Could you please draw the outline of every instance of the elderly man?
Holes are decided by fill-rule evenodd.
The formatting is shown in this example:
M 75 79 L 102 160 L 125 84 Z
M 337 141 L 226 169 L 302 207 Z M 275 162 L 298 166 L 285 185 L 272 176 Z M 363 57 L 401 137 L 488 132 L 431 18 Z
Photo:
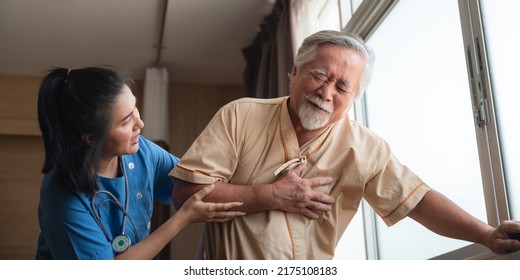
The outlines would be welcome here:
M 334 31 L 320 31 L 306 38 L 298 52 L 290 76 L 290 92 L 288 97 L 269 99 L 244 98 L 232 102 L 221 108 L 171 173 L 176 178 L 174 198 L 177 208 L 192 194 L 205 185 L 214 184 L 216 188 L 206 199 L 216 202 L 243 201 L 243 205 L 237 209 L 249 214 L 223 223 L 209 223 L 205 225 L 198 256 L 207 259 L 331 259 L 336 245 L 359 207 L 362 197 L 366 200 L 380 217 L 390 226 L 408 216 L 439 234 L 483 244 L 498 253 L 520 249 L 520 241 L 509 239 L 509 233 L 520 232 L 520 223 L 506 222 L 496 229 L 474 218 L 423 182 L 419 177 L 398 161 L 385 141 L 362 125 L 349 119 L 347 113 L 356 98 L 363 93 L 370 80 L 374 59 L 371 49 L 357 36 Z

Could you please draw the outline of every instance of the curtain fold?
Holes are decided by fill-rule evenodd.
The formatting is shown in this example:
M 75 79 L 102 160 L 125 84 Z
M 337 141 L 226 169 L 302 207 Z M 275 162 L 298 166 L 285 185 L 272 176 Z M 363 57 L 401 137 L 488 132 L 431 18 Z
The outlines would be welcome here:
M 290 16 L 291 34 L 293 51 L 296 56 L 296 54 L 298 49 L 303 42 L 306 37 L 318 31 L 319 27 L 319 11 L 315 7 L 314 1 L 302 0 L 290 0 Z
M 246 67 L 243 79 L 244 79 L 245 95 L 250 97 L 265 98 L 277 97 L 288 95 L 288 74 L 292 68 L 293 60 L 293 52 L 289 13 L 290 4 L 290 0 L 277 0 L 274 5 L 272 13 L 264 18 L 259 31 L 252 45 L 241 50 L 246 61 Z
M 142 131 L 143 135 L 152 141 L 156 141 L 160 140 L 169 145 L 169 124 L 168 101 L 168 84 L 169 86 L 168 72 L 166 68 L 151 67 L 146 69 L 146 75 L 144 85 L 142 117 L 145 125 Z

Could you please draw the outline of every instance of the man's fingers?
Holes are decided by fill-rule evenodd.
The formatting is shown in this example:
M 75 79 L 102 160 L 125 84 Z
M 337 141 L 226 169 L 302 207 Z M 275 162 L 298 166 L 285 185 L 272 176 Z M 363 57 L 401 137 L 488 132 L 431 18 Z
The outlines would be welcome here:
M 319 218 L 319 214 L 314 212 L 307 208 L 302 208 L 300 211 L 301 214 L 311 219 L 317 219 Z
M 335 199 L 333 197 L 320 192 L 314 192 L 314 195 L 311 196 L 311 200 L 322 204 L 331 205 L 335 202 Z
M 317 191 L 313 191 L 313 193 L 311 196 L 311 200 L 319 202 L 326 204 L 333 204 L 335 201 L 333 197 Z M 316 177 L 308 179 L 311 183 L 311 187 L 313 188 L 330 184 L 334 180 L 330 177 Z
M 300 163 L 300 164 L 296 166 L 296 167 L 291 170 L 292 171 L 299 176 L 301 176 L 301 173 L 303 170 L 307 165 L 306 163 Z
M 308 208 L 314 212 L 326 212 L 331 210 L 332 208 L 331 204 L 327 203 L 325 203 L 314 201 L 312 201 L 307 204 L 307 208 Z
M 308 179 L 310 182 L 312 187 L 315 187 L 327 185 L 332 183 L 333 182 L 333 178 L 331 177 L 314 177 Z

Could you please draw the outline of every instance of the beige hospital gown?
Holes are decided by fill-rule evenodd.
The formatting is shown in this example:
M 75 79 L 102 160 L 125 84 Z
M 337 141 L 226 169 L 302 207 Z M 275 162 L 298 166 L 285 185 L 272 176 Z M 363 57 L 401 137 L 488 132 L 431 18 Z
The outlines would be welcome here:
M 303 177 L 332 176 L 333 182 L 329 185 L 315 188 L 336 198 L 332 210 L 313 220 L 299 214 L 275 210 L 249 214 L 224 223 L 206 223 L 202 236 L 199 255 L 207 259 L 332 259 L 337 243 L 359 207 L 362 197 L 366 200 L 387 225 L 392 225 L 405 217 L 430 189 L 412 172 L 395 158 L 386 142 L 369 130 L 346 116 L 321 134 L 300 147 L 288 113 L 287 104 L 288 96 L 274 99 L 259 99 L 245 98 L 234 101 L 220 109 L 206 128 L 196 140 L 170 175 L 196 184 L 211 184 L 218 180 L 245 185 L 270 183 L 276 180 L 275 171 L 287 161 L 304 156 L 309 166 L 302 172 Z

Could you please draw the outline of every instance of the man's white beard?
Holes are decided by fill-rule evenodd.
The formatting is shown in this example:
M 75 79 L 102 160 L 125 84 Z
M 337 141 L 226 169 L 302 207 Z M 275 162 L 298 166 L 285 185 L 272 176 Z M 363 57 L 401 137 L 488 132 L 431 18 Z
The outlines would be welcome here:
M 300 122 L 303 128 L 310 131 L 319 129 L 323 127 L 328 124 L 332 111 L 332 109 L 330 105 L 324 102 L 318 97 L 314 95 L 306 95 L 306 101 L 300 107 L 298 111 L 298 115 L 300 119 Z M 324 110 L 324 111 L 315 108 L 315 105 Z

